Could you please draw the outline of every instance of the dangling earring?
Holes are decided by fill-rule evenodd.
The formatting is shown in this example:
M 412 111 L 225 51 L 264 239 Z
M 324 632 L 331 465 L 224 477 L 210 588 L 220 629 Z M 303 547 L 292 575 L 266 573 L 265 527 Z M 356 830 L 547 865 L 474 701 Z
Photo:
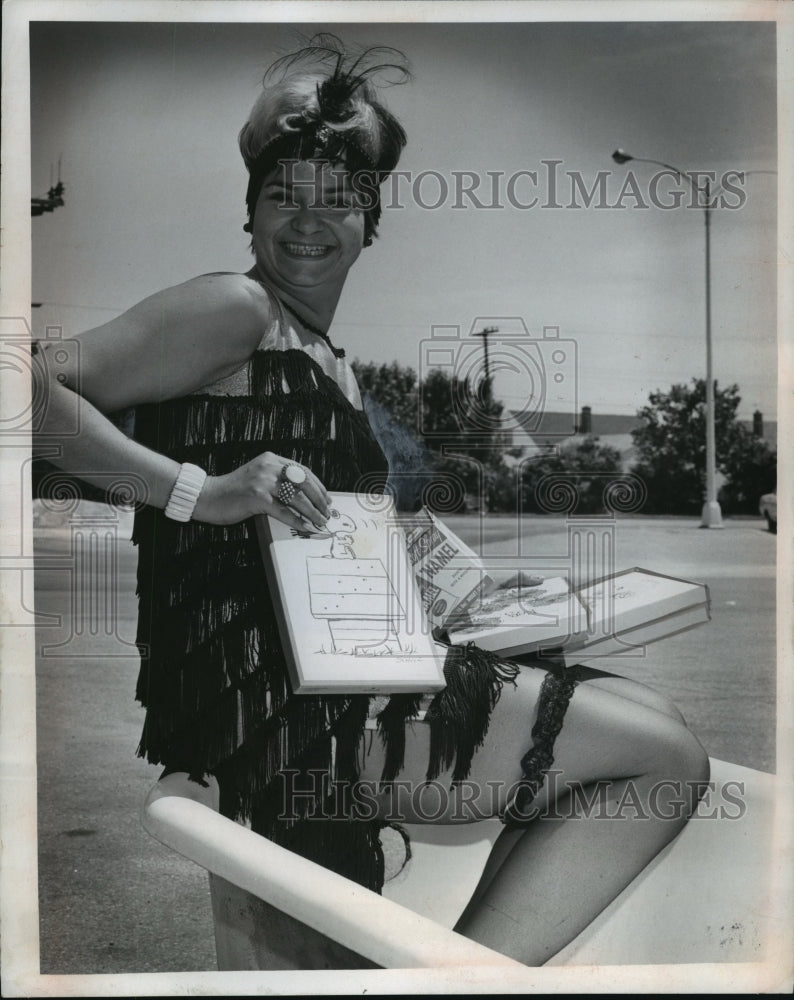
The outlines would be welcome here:
M 243 225 L 243 230 L 248 233 L 252 232 L 252 222 L 248 222 Z
M 373 245 L 373 240 L 371 236 L 367 236 L 366 238 L 365 236 L 363 243 L 363 247 L 365 248 L 369 247 Z

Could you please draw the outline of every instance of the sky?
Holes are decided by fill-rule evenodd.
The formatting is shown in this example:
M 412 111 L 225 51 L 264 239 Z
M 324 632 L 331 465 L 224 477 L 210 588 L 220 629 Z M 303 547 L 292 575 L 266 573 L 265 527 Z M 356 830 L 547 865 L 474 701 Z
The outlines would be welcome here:
M 777 158 L 775 24 L 727 22 L 291 25 L 268 24 L 40 23 L 31 27 L 32 194 L 44 196 L 59 158 L 66 205 L 32 222 L 34 331 L 60 325 L 67 335 L 103 323 L 149 294 L 203 272 L 248 270 L 251 260 L 243 224 L 246 175 L 235 141 L 272 59 L 300 45 L 297 31 L 333 30 L 348 44 L 392 44 L 408 56 L 413 80 L 384 92 L 385 101 L 406 128 L 409 142 L 399 168 L 411 174 L 389 193 L 378 238 L 352 269 L 331 330 L 335 342 L 363 361 L 396 361 L 422 371 L 437 357 L 457 373 L 482 356 L 470 334 L 488 324 L 499 328 L 490 338 L 497 396 L 517 410 L 541 393 L 549 410 L 591 406 L 595 412 L 634 413 L 653 391 L 705 375 L 705 228 L 702 208 L 640 207 L 632 194 L 619 198 L 629 170 L 644 203 L 658 168 L 641 162 L 617 166 L 610 157 L 616 147 L 688 170 L 775 171 Z M 760 408 L 766 419 L 776 419 L 776 177 L 763 172 L 747 175 L 739 197 L 712 213 L 712 322 L 715 377 L 721 385 L 739 383 L 743 418 Z M 602 205 L 586 207 L 572 177 L 590 187 L 605 170 Z M 455 208 L 456 180 L 465 171 L 480 181 L 478 206 L 461 194 Z M 544 340 L 543 328 L 557 329 L 558 344 Z M 444 352 L 427 342 L 435 326 Z M 663 195 L 674 187 L 670 177 L 658 186 Z M 548 188 L 552 160 L 558 187 Z

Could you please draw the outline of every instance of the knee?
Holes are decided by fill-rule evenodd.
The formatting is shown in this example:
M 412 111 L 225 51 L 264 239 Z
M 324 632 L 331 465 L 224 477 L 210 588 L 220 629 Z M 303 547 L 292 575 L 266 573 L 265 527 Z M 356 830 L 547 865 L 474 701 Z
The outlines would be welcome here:
M 626 736 L 637 740 L 636 770 L 631 783 L 637 797 L 645 799 L 649 814 L 678 821 L 670 825 L 670 831 L 675 830 L 694 813 L 701 798 L 706 794 L 710 775 L 709 757 L 698 739 L 685 725 L 670 717 L 651 710 L 642 709 L 634 713 Z
M 699 783 L 698 800 L 704 793 L 706 784 L 710 778 L 710 761 L 706 751 L 700 742 L 689 729 L 683 726 L 685 745 L 685 752 L 687 760 L 687 768 L 692 772 L 693 780 Z
M 625 749 L 625 765 L 631 767 L 631 760 L 637 769 L 636 773 L 658 778 L 678 778 L 695 781 L 707 781 L 709 776 L 709 765 L 708 756 L 694 733 L 677 717 L 660 712 L 648 706 L 635 703 L 629 712 L 624 710 L 615 734 Z
M 679 820 L 686 822 L 695 812 L 700 801 L 708 791 L 710 775 L 710 763 L 708 755 L 702 745 L 692 732 L 685 725 L 671 725 L 667 742 L 667 753 L 665 762 L 657 772 L 657 776 L 654 782 L 655 795 L 662 801 L 668 794 L 676 807 L 676 814 Z
M 653 689 L 643 686 L 643 696 L 647 705 L 657 711 L 670 717 L 682 726 L 686 727 L 686 721 L 683 715 L 675 703 L 668 697 Z
M 708 755 L 699 740 L 683 722 L 679 723 L 674 718 L 668 718 L 660 728 L 657 745 L 659 749 L 655 769 L 657 774 L 666 779 L 672 779 L 688 790 L 687 796 L 693 810 L 705 792 L 710 776 L 710 763 Z

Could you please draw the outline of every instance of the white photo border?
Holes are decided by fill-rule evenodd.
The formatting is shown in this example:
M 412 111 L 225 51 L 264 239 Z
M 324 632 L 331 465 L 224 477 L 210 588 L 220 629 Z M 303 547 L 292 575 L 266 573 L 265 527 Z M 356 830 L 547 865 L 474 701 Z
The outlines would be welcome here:
M 3 993 L 8 996 L 93 996 L 389 993 L 636 992 L 777 992 L 791 989 L 792 964 L 784 946 L 780 964 L 532 968 L 515 975 L 483 968 L 290 973 L 182 973 L 69 976 L 39 975 L 36 828 L 36 737 L 33 629 L 23 626 L 0 629 L 2 665 L 0 817 L 3 847 L 0 883 Z M 710 2 L 663 0 L 585 0 L 488 3 L 472 2 L 348 2 L 274 3 L 203 0 L 98 0 L 9 0 L 3 5 L 2 294 L 0 317 L 30 319 L 30 133 L 28 24 L 32 21 L 253 21 L 264 22 L 515 21 L 662 21 L 757 20 L 777 22 L 778 42 L 780 167 L 779 172 L 779 438 L 785 449 L 794 436 L 792 408 L 792 319 L 794 315 L 794 211 L 789 189 L 792 173 L 792 48 L 794 29 L 791 6 L 768 0 Z M 792 680 L 791 609 L 794 605 L 792 574 L 792 463 L 784 463 L 779 471 L 778 598 L 778 798 L 775 836 L 778 849 L 771 863 L 780 868 L 780 914 L 790 915 L 792 897 Z M 26 447 L 2 449 L 0 493 L 3 553 L 32 553 L 31 521 L 22 508 L 18 484 Z M 6 412 L 19 412 L 28 389 L 2 375 Z M 9 592 L 0 596 L 7 605 Z

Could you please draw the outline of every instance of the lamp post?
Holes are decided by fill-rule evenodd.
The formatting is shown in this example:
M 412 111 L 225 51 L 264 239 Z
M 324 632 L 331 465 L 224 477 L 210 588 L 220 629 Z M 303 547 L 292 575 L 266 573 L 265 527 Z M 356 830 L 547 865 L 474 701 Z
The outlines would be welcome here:
M 723 528 L 721 510 L 717 499 L 716 480 L 715 398 L 714 392 L 711 317 L 711 259 L 710 234 L 712 192 L 710 182 L 707 177 L 703 188 L 687 174 L 678 168 L 661 161 L 636 157 L 619 149 L 612 153 L 613 160 L 621 165 L 633 160 L 662 166 L 688 181 L 696 197 L 698 206 L 704 210 L 705 234 L 705 305 L 706 341 L 706 496 L 701 515 L 701 528 Z

